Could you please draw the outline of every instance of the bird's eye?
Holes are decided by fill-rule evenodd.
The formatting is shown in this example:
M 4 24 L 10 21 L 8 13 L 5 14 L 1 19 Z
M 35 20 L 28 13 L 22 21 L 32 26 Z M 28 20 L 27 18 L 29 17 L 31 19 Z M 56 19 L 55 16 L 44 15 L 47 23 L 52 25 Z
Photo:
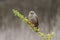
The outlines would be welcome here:
M 31 14 L 33 14 L 32 12 Z

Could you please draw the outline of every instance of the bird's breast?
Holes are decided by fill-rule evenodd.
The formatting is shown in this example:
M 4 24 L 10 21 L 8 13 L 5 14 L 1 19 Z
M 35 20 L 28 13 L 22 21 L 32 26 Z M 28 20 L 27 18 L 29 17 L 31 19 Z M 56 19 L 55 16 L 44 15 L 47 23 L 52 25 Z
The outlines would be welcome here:
M 33 18 L 30 18 L 30 21 L 33 23 L 37 23 L 37 19 L 35 17 L 31 17 Z

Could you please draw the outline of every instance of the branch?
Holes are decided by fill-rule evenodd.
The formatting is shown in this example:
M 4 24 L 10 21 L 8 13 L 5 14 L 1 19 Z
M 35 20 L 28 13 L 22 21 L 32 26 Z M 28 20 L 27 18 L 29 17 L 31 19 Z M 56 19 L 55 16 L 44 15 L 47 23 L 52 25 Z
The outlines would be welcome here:
M 51 40 L 52 37 L 54 33 L 53 32 L 49 34 L 46 34 L 46 35 L 40 31 L 40 27 L 39 29 L 35 28 L 33 23 L 31 23 L 29 19 L 28 19 L 17 10 L 14 9 L 12 10 L 14 15 L 18 17 L 23 21 L 27 23 L 32 29 L 34 31 L 39 34 L 39 37 L 40 35 L 43 39 L 44 40 Z M 46 37 L 46 38 L 45 39 L 45 37 Z

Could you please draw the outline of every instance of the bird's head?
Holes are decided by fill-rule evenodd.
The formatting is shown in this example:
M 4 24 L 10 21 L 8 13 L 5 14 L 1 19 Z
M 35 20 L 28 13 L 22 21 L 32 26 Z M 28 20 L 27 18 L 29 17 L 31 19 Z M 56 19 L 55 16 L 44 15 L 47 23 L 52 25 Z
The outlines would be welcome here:
M 29 14 L 29 16 L 32 16 L 37 14 L 33 11 L 30 11 Z

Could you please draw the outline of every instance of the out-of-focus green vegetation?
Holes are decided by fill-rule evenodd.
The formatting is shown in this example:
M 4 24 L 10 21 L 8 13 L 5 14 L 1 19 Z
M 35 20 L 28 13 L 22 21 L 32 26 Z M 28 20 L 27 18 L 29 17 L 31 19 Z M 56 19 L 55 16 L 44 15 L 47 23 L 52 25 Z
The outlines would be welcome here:
M 14 9 L 12 10 L 14 15 L 18 17 L 23 21 L 27 23 L 30 27 L 31 29 L 32 27 L 32 30 L 39 34 L 40 37 L 41 35 L 42 39 L 43 40 L 51 40 L 53 36 L 54 32 L 53 32 L 49 34 L 45 34 L 41 32 L 40 27 L 39 29 L 35 28 L 33 23 L 31 23 L 29 19 L 28 19 L 17 10 Z

